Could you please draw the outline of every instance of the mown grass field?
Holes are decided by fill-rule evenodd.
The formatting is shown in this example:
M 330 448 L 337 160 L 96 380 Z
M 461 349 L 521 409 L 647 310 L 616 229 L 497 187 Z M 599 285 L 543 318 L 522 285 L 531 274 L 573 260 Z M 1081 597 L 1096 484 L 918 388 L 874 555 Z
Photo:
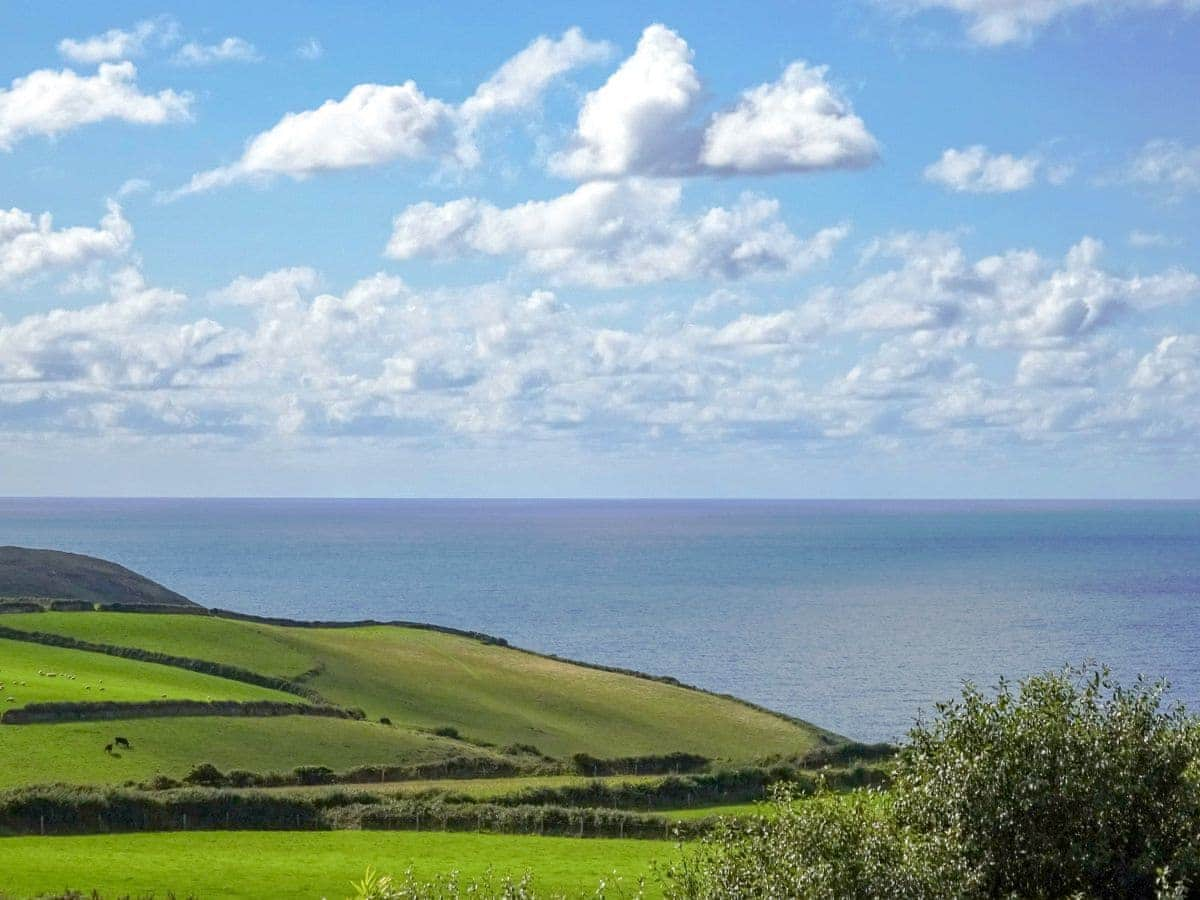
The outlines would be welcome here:
M 277 832 L 273 831 L 106 835 L 79 837 L 20 837 L 0 839 L 0 896 L 22 898 L 67 888 L 109 896 L 174 893 L 182 899 L 190 894 L 204 898 L 269 897 L 279 900 L 347 897 L 367 866 L 398 875 L 410 867 L 423 877 L 456 870 L 467 878 L 482 876 L 490 867 L 496 874 L 534 871 L 538 889 L 552 895 L 591 898 L 602 879 L 611 887 L 618 876 L 630 895 L 639 876 L 651 876 L 651 861 L 668 859 L 675 850 L 671 843 L 655 841 L 401 832 Z M 661 895 L 650 882 L 647 897 Z M 620 891 L 609 891 L 608 897 L 621 897 Z
M 162 699 L 231 700 L 270 700 L 297 702 L 300 698 L 283 692 L 177 668 L 103 655 L 17 641 L 0 639 L 0 712 L 35 702 L 66 701 L 142 701 Z
M 363 708 L 373 720 L 386 715 L 397 724 L 415 728 L 456 727 L 464 737 L 499 744 L 526 743 L 560 759 L 578 751 L 604 757 L 688 751 L 728 761 L 748 761 L 774 753 L 797 754 L 817 745 L 822 731 L 728 699 L 655 681 L 570 664 L 463 637 L 421 629 L 388 627 L 311 629 L 271 626 L 209 617 L 106 613 L 46 613 L 5 616 L 4 622 L 11 627 L 60 633 L 100 643 L 111 643 L 224 662 L 268 674 L 292 677 L 318 668 L 319 673 L 305 682 L 333 703 Z
M 461 744 L 425 734 L 358 721 L 301 716 L 271 718 L 189 717 L 33 725 L 0 726 L 0 788 L 34 783 L 119 784 L 127 780 L 143 781 L 159 772 L 179 779 L 196 763 L 211 762 L 225 771 L 238 768 L 257 772 L 288 771 L 300 765 L 324 765 L 339 771 L 363 764 L 430 761 L 461 753 Z M 128 738 L 133 746 L 108 756 L 103 749 L 117 734 Z

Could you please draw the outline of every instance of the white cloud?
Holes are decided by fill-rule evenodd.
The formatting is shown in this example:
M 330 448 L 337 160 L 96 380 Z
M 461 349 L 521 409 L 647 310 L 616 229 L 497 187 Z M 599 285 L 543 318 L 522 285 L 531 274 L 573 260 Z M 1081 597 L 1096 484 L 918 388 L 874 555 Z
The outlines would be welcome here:
M 520 52 L 508 60 L 460 106 L 459 113 L 467 124 L 474 124 L 488 116 L 527 108 L 535 104 L 553 81 L 575 68 L 602 61 L 611 55 L 612 47 L 606 42 L 589 41 L 580 29 L 576 27 L 568 29 L 558 40 L 541 35 Z
M 1181 245 L 1181 240 L 1162 233 L 1146 231 L 1135 229 L 1129 232 L 1127 239 L 1130 246 L 1137 248 L 1159 248 L 1176 247 Z
M 470 255 L 519 255 L 528 271 L 551 277 L 555 283 L 592 285 L 602 287 L 682 279 L 733 278 L 798 271 L 829 257 L 848 230 L 843 227 L 826 229 L 806 241 L 795 236 L 780 219 L 778 201 L 747 195 L 731 208 L 714 207 L 695 217 L 681 214 L 682 189 L 677 182 L 635 179 L 586 183 L 574 191 L 548 201 L 531 201 L 504 210 L 474 198 L 438 205 L 421 202 L 397 215 L 386 253 L 397 260 L 422 256 L 449 259 Z
M 116 203 L 110 202 L 98 228 L 76 227 L 55 230 L 49 212 L 37 217 L 20 209 L 0 210 L 0 288 L 52 271 L 77 268 L 95 260 L 115 258 L 127 252 L 133 240 L 133 230 Z
M 794 61 L 778 81 L 747 90 L 732 108 L 715 113 L 705 127 L 696 121 L 703 86 L 692 62 L 693 53 L 684 39 L 661 23 L 645 28 L 635 50 L 601 87 L 585 96 L 570 147 L 549 160 L 553 172 L 580 179 L 642 175 L 678 175 L 708 172 L 758 174 L 867 166 L 878 157 L 878 144 L 848 103 L 826 80 L 827 68 Z
M 161 124 L 189 119 L 191 96 L 167 89 L 155 94 L 142 94 L 136 83 L 136 68 L 129 62 L 101 64 L 94 76 L 81 76 L 70 70 L 38 70 L 13 81 L 9 90 L 0 89 L 0 150 L 10 150 L 17 141 L 32 135 L 55 136 L 82 126 L 106 120 L 118 120 L 139 124 Z
M 310 37 L 300 43 L 295 50 L 295 55 L 303 60 L 314 61 L 323 57 L 324 53 L 324 48 L 321 42 L 314 37 Z
M 795 62 L 788 67 L 779 81 L 759 86 L 746 92 L 734 108 L 714 116 L 705 133 L 700 162 L 706 168 L 719 172 L 760 173 L 865 167 L 876 161 L 879 151 L 878 143 L 844 98 L 827 83 L 825 66 L 811 67 L 802 62 Z
M 261 57 L 253 44 L 238 36 L 228 36 L 216 44 L 206 45 L 195 42 L 189 42 L 180 47 L 172 59 L 175 64 L 187 66 L 204 66 L 227 62 L 253 62 L 260 61 Z
M 691 62 L 692 52 L 682 37 L 659 23 L 645 29 L 632 56 L 626 59 L 600 88 L 588 94 L 583 102 L 574 139 L 575 147 L 550 160 L 554 171 L 577 178 L 616 176 L 631 174 L 670 174 L 688 170 L 694 163 L 700 139 L 698 132 L 689 132 L 688 126 L 701 92 L 701 82 Z
M 385 164 L 393 161 L 440 158 L 471 166 L 478 156 L 471 140 L 474 131 L 489 115 L 523 108 L 535 102 L 553 78 L 606 52 L 605 45 L 588 42 L 578 29 L 569 29 L 558 41 L 541 37 L 508 61 L 460 107 L 425 95 L 412 80 L 400 85 L 361 84 L 352 88 L 341 100 L 329 100 L 315 109 L 285 115 L 276 125 L 252 138 L 236 163 L 195 174 L 187 185 L 164 196 L 169 199 L 243 181 L 265 181 L 282 174 L 300 180 L 322 172 Z
M 1200 0 L 881 0 L 884 4 L 904 13 L 914 13 L 926 10 L 942 10 L 955 13 L 966 20 L 968 37 L 975 43 L 994 46 L 1029 40 L 1050 24 L 1073 13 L 1089 11 L 1097 15 L 1111 15 L 1119 12 L 1169 10 L 1187 13 L 1200 9 Z
M 1141 390 L 1168 389 L 1173 392 L 1185 395 L 1200 394 L 1200 334 L 1169 335 L 1158 342 L 1153 350 L 1141 358 L 1131 379 L 1131 386 Z
M 1187 146 L 1180 141 L 1159 140 L 1148 141 L 1129 164 L 1125 174 L 1126 180 L 1133 184 L 1163 195 L 1167 200 L 1178 201 L 1186 195 L 1200 191 L 1200 146 Z
M 924 174 L 925 179 L 957 192 L 978 193 L 1008 193 L 1027 189 L 1035 183 L 1041 162 L 1033 156 L 1015 157 L 1009 154 L 992 154 L 981 144 L 961 149 L 950 148 L 944 151 L 940 159 L 926 167 Z
M 130 30 L 113 28 L 101 34 L 81 39 L 65 38 L 58 43 L 58 50 L 61 55 L 74 62 L 85 65 L 93 65 L 103 62 L 124 60 L 139 56 L 144 52 L 147 44 L 153 39 L 162 47 L 178 39 L 178 25 L 168 17 L 140 21 Z

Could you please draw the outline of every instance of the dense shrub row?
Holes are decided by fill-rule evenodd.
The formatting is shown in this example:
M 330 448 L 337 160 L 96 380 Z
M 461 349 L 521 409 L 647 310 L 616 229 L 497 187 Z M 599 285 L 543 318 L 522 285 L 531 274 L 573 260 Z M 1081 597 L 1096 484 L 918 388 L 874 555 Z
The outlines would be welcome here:
M 550 834 L 592 837 L 634 837 L 657 838 L 698 835 L 711 826 L 706 820 L 675 824 L 662 817 L 608 809 L 574 809 L 552 806 L 526 806 L 506 807 L 490 803 L 448 804 L 436 800 L 388 797 L 359 791 L 306 794 L 213 790 L 200 788 L 157 794 L 117 789 L 52 786 L 13 790 L 0 794 L 0 834 L 67 834 L 196 829 L 353 829 L 483 831 L 519 834 Z
M 630 774 L 680 774 L 698 771 L 707 767 L 710 762 L 709 758 L 695 754 L 680 752 L 667 754 L 635 756 L 615 758 L 597 758 L 585 753 L 574 754 L 571 758 L 571 765 L 577 773 L 590 776 L 600 776 Z
M 95 604 L 96 611 L 109 612 L 159 614 L 202 615 L 208 615 L 208 609 L 198 605 L 166 604 L 108 602 Z
M 823 787 L 838 791 L 881 785 L 887 780 L 883 770 L 859 766 L 847 769 L 833 769 L 818 775 L 786 766 L 769 768 L 750 767 L 700 774 L 666 777 L 653 781 L 626 783 L 589 782 L 585 784 L 556 787 L 527 788 L 510 795 L 494 798 L 489 802 L 506 806 L 529 805 L 555 805 L 567 807 L 660 810 L 699 806 L 739 803 L 764 799 L 774 784 L 790 783 L 798 794 L 813 794 Z M 471 797 L 450 791 L 442 793 L 443 799 L 451 803 L 472 802 Z
M 97 702 L 58 702 L 32 703 L 20 708 L 5 711 L 0 717 L 0 724 L 16 725 L 140 718 L 210 716 L 236 717 L 268 717 L 292 715 L 301 715 L 351 719 L 364 719 L 362 710 L 350 710 L 339 707 L 264 700 L 246 701 L 215 700 L 207 701 L 177 699 L 134 702 L 101 701 Z
M 43 601 L 14 598 L 0 600 L 0 614 L 7 613 L 17 613 L 40 612 L 44 611 Z
M 144 649 L 85 641 L 68 636 L 43 632 L 31 632 L 0 625 L 0 638 L 18 640 L 63 648 L 93 652 L 145 662 L 175 667 L 273 689 L 303 697 L 315 703 L 323 703 L 324 700 L 318 692 L 298 682 L 275 676 L 266 675 L 231 665 L 187 657 L 182 657 Z
M 488 756 L 455 756 L 436 762 L 402 765 L 361 766 L 342 772 L 319 766 L 303 766 L 288 772 L 257 773 L 243 770 L 221 771 L 209 763 L 195 766 L 182 781 L 160 775 L 137 786 L 144 790 L 170 790 L 186 784 L 201 784 L 213 787 L 260 788 L 312 785 L 347 785 L 437 779 L 508 777 L 536 774 L 558 774 L 562 768 L 525 764 L 519 761 Z

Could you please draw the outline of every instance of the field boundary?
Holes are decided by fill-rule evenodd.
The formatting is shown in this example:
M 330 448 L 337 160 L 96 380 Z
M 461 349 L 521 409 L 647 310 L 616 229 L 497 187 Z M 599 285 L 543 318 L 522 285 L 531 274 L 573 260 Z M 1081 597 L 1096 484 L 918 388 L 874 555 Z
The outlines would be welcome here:
M 37 724 L 143 718 L 185 717 L 269 717 L 293 715 L 326 717 L 357 720 L 365 718 L 360 712 L 339 707 L 264 700 L 248 701 L 155 700 L 140 702 L 54 702 L 29 704 L 20 708 L 7 710 L 0 717 L 0 725 L 15 726 Z

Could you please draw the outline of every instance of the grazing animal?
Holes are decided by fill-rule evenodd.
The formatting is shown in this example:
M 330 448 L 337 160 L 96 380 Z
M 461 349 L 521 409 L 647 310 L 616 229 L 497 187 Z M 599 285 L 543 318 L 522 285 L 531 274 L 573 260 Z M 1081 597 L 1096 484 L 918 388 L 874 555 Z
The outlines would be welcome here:
M 131 748 L 131 745 L 128 739 L 124 737 L 119 736 L 114 739 L 114 745 L 126 748 Z
M 104 748 L 104 753 L 111 755 L 113 752 L 113 744 L 109 743 Z

